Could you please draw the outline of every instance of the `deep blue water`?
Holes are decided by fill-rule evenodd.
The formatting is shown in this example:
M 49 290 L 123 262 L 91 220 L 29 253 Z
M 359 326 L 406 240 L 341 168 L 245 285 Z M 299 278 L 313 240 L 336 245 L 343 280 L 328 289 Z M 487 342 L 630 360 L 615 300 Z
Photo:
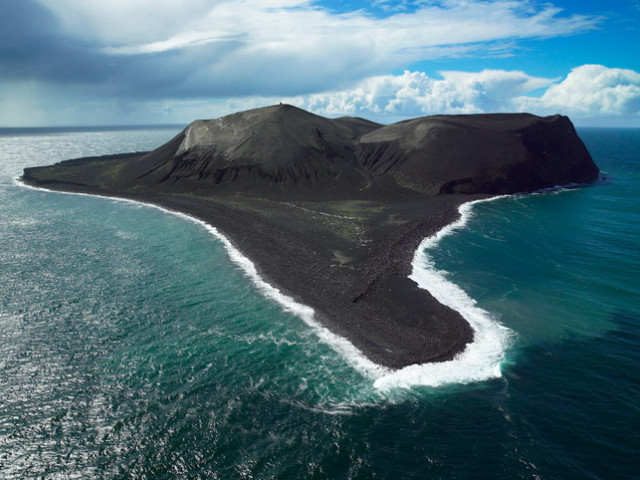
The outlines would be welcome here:
M 393 375 L 373 367 L 314 325 L 306 312 L 261 285 L 236 263 L 242 261 L 204 226 L 154 208 L 102 198 L 55 193 L 25 188 L 14 181 L 25 166 L 45 164 L 73 157 L 150 149 L 171 138 L 179 129 L 0 131 L 0 478 L 322 478 L 637 478 L 640 436 L 640 130 L 584 129 L 579 132 L 607 178 L 590 187 L 506 198 L 473 205 L 464 225 L 426 246 L 425 257 L 418 256 L 414 275 L 477 322 L 479 341 L 464 359 L 436 366 L 415 367 Z

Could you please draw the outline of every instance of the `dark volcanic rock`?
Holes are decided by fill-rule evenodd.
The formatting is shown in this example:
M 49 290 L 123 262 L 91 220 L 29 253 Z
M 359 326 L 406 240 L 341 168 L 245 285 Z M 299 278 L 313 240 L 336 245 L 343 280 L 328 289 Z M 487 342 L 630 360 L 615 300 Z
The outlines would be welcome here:
M 596 178 L 599 171 L 568 118 L 558 115 L 543 118 L 528 114 L 490 114 L 482 115 L 435 116 L 406 121 L 384 127 L 363 136 L 358 143 L 358 159 L 367 172 L 377 175 L 390 175 L 402 186 L 431 194 L 452 193 L 481 193 L 502 194 L 532 191 L 559 185 L 588 182 Z
M 368 185 L 368 175 L 359 167 L 354 146 L 362 134 L 380 128 L 379 124 L 360 119 L 349 118 L 330 120 L 287 105 L 282 105 L 238 113 L 214 120 L 199 120 L 194 122 L 169 143 L 152 152 L 131 166 L 131 171 L 126 177 L 134 183 L 153 189 L 159 185 L 163 190 L 190 192 L 214 188 L 221 193 L 230 191 L 257 194 L 291 194 L 300 189 L 327 190 L 338 187 L 356 192 Z
M 373 361 L 396 369 L 410 364 L 450 360 L 475 338 L 471 326 L 457 311 L 443 305 L 409 279 L 413 255 L 420 242 L 456 219 L 460 203 L 496 194 L 522 192 L 596 179 L 598 170 L 569 120 L 559 115 L 543 118 L 525 114 L 475 115 L 426 117 L 386 126 L 355 118 L 326 119 L 291 106 L 281 105 L 239 113 L 214 120 L 196 121 L 166 144 L 151 152 L 72 160 L 50 166 L 25 169 L 24 182 L 54 189 L 126 197 L 163 206 L 195 216 L 217 227 L 255 263 L 263 277 L 314 309 L 319 320 L 334 332 L 345 336 Z
M 568 118 L 558 115 L 543 118 L 528 114 L 444 115 L 419 118 L 386 126 L 356 118 L 327 119 L 288 105 L 280 105 L 238 113 L 217 119 L 195 121 L 168 143 L 133 162 L 125 162 L 117 175 L 103 176 L 98 183 L 109 190 L 154 192 L 236 194 L 279 199 L 310 198 L 322 199 L 387 198 L 454 193 L 477 194 L 501 194 L 533 191 L 554 186 L 587 182 L 596 178 L 599 171 Z
M 511 114 L 431 116 L 384 126 L 360 119 L 345 118 L 330 120 L 290 106 L 276 106 L 235 114 L 215 120 L 194 122 L 177 137 L 137 163 L 128 178 L 146 186 L 181 191 L 190 191 L 215 188 L 219 190 L 259 194 L 298 193 L 301 187 L 308 195 L 331 192 L 353 195 L 372 186 L 397 187 L 427 194 L 456 193 L 481 193 L 500 194 L 530 191 L 571 183 L 584 183 L 597 177 L 598 170 L 568 118 L 558 115 L 543 118 L 527 114 Z

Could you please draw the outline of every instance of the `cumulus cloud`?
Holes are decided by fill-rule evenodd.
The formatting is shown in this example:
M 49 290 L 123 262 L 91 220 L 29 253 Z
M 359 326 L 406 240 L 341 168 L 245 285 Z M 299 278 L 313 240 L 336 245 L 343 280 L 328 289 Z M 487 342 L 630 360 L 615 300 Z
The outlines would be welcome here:
M 435 79 L 428 77 L 425 73 L 405 71 L 402 75 L 387 75 L 371 77 L 358 83 L 354 88 L 333 92 L 310 95 L 293 100 L 307 108 L 327 115 L 348 114 L 367 114 L 398 116 L 412 116 L 445 113 L 450 114 L 462 114 L 505 111 L 512 111 L 514 99 L 521 95 L 537 89 L 548 86 L 558 79 L 534 77 L 519 71 L 485 70 L 478 73 L 450 71 L 440 73 L 444 79 Z
M 126 110 L 127 102 L 67 102 L 67 107 L 61 108 L 51 91 L 46 100 L 38 103 L 36 84 L 22 82 L 4 90 L 11 107 L 7 111 L 19 112 L 23 117 L 11 119 L 17 124 L 59 123 L 64 124 L 86 124 L 87 111 L 92 122 L 101 124 L 122 122 L 137 123 L 137 117 L 175 123 L 188 123 L 197 118 L 214 118 L 239 111 L 286 102 L 319 114 L 333 117 L 347 115 L 366 117 L 383 123 L 432 114 L 463 114 L 505 112 L 528 112 L 541 115 L 560 113 L 569 116 L 580 124 L 601 125 L 640 125 L 640 74 L 634 71 L 595 65 L 585 65 L 574 68 L 564 79 L 536 77 L 520 71 L 488 70 L 478 72 L 442 71 L 440 78 L 432 78 L 423 72 L 406 71 L 401 74 L 373 76 L 360 81 L 351 87 L 327 92 L 292 96 L 242 96 L 216 100 L 182 100 L 160 101 L 149 99 L 137 102 L 134 109 Z
M 640 116 L 640 73 L 628 69 L 610 68 L 600 65 L 584 65 L 573 69 L 561 83 L 550 86 L 540 98 L 520 98 L 515 101 L 523 108 L 544 112 L 559 111 L 581 117 L 606 116 Z
M 577 118 L 596 117 L 615 117 L 640 118 L 640 73 L 634 71 L 607 67 L 599 65 L 584 65 L 574 68 L 564 79 L 534 77 L 520 71 L 486 70 L 479 72 L 465 72 L 453 71 L 441 72 L 442 79 L 432 79 L 422 72 L 405 72 L 400 75 L 387 75 L 371 77 L 348 89 L 288 99 L 293 103 L 321 114 L 330 115 L 353 115 L 400 118 L 434 114 L 460 114 L 525 111 L 542 115 L 560 113 Z M 545 92 L 539 97 L 526 95 L 544 88 Z
M 468 101 L 476 105 L 484 111 L 499 111 L 509 107 L 513 98 L 549 86 L 561 78 L 551 79 L 531 76 L 521 71 L 485 70 L 479 72 L 468 72 L 448 71 L 440 72 L 445 81 L 455 86 L 456 90 Z

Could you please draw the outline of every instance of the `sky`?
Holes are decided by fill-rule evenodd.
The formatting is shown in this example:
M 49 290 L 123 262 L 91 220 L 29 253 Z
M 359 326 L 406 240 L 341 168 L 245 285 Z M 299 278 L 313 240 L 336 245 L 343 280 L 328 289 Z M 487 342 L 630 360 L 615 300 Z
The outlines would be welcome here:
M 238 111 L 285 102 L 328 117 L 357 116 L 385 123 L 427 115 L 525 111 L 539 115 L 566 114 L 579 126 L 640 127 L 640 0 L 190 0 L 0 0 L 0 127 L 186 124 L 198 118 L 215 118 Z

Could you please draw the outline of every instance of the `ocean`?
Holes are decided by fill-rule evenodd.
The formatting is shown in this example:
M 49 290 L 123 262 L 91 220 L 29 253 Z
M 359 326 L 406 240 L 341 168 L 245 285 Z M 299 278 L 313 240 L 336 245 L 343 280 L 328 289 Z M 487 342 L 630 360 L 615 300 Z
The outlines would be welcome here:
M 251 263 L 208 226 L 153 207 L 113 199 L 50 192 L 26 187 L 16 181 L 24 168 L 83 156 L 149 150 L 174 137 L 179 127 L 126 129 L 0 129 L 0 478 L 256 478 L 360 478 L 638 478 L 640 454 L 640 129 L 579 129 L 580 134 L 605 177 L 591 186 L 504 197 L 464 206 L 461 221 L 423 243 L 415 257 L 412 278 L 467 317 L 476 330 L 476 342 L 455 361 L 389 372 L 364 359 L 350 345 L 317 325 L 309 309 L 287 298 L 254 274 Z

